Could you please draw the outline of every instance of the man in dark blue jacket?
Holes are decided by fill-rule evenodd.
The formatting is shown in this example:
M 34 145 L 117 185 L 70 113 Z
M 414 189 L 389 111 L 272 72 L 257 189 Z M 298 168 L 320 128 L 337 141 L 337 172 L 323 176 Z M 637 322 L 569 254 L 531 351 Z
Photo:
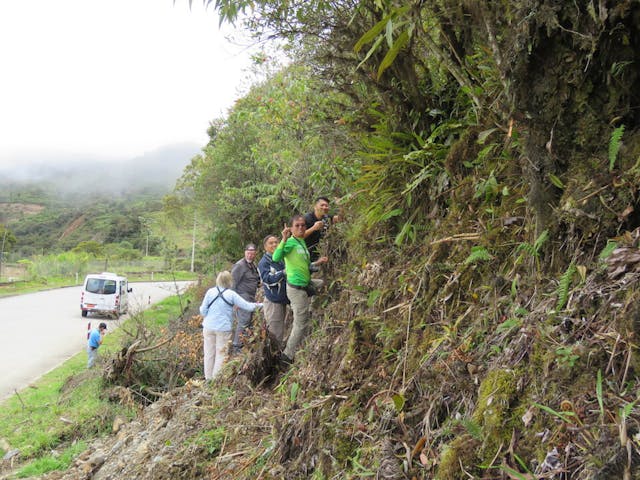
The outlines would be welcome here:
M 265 238 L 263 242 L 265 253 L 258 264 L 258 269 L 263 286 L 264 294 L 264 302 L 263 311 L 267 324 L 267 328 L 274 339 L 278 341 L 278 346 L 282 345 L 284 337 L 285 325 L 286 307 L 289 302 L 286 293 L 285 265 L 283 261 L 277 262 L 273 262 L 272 255 L 279 242 L 279 238 L 274 235 L 270 235 Z

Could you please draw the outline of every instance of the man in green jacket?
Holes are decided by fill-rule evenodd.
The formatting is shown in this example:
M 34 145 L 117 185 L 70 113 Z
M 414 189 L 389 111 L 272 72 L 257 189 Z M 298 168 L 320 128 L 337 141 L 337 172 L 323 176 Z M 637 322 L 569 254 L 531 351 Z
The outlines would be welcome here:
M 282 354 L 283 363 L 291 363 L 297 349 L 308 333 L 309 327 L 309 311 L 311 290 L 322 286 L 322 280 L 316 279 L 311 279 L 311 272 L 313 268 L 328 261 L 328 257 L 321 257 L 311 264 L 309 252 L 304 239 L 306 228 L 305 220 L 303 215 L 295 215 L 291 221 L 291 227 L 285 226 L 282 232 L 282 240 L 272 255 L 273 260 L 277 262 L 284 259 L 287 282 L 287 293 L 293 314 L 293 325 L 285 348 Z

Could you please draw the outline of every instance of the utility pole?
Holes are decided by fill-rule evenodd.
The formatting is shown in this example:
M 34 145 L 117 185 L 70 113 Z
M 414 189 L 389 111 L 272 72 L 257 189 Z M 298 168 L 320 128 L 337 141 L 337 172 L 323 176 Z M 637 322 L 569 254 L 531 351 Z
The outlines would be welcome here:
M 148 257 L 149 253 L 149 242 L 150 228 L 149 221 L 146 217 L 139 216 L 138 218 L 140 223 L 145 230 L 146 236 L 145 257 Z
M 194 272 L 195 250 L 196 228 L 196 214 L 194 210 L 193 230 L 192 237 L 192 244 L 191 259 L 190 272 L 192 273 Z
M 4 250 L 6 237 L 7 235 L 7 229 L 8 228 L 4 227 L 4 233 L 3 235 L 2 244 L 0 248 L 0 282 L 2 278 L 2 265 L 4 261 L 4 256 L 6 252 Z

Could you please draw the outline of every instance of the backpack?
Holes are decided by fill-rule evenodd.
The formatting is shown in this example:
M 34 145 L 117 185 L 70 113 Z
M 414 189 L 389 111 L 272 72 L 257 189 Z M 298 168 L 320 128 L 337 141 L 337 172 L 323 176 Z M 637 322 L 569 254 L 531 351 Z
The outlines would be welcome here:
M 218 295 L 208 304 L 207 309 L 208 310 L 218 298 L 222 298 L 223 301 L 228 305 L 232 307 L 234 306 L 233 304 L 223 297 L 222 293 L 228 289 L 224 289 L 221 291 L 219 287 L 216 287 L 217 291 L 218 291 Z
M 271 283 L 269 283 L 263 282 L 264 286 L 265 286 L 275 294 L 279 294 L 283 284 L 284 284 L 285 276 L 282 276 L 278 281 Z M 275 268 L 272 265 L 270 268 L 270 274 L 275 274 L 276 272 Z

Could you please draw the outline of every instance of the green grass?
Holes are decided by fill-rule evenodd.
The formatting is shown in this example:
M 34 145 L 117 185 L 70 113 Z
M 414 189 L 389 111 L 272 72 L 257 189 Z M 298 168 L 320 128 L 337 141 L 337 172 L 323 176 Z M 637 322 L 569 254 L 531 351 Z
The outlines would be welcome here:
M 27 281 L 17 281 L 0 285 L 0 297 L 20 294 L 31 293 L 44 290 L 75 285 L 75 279 L 64 278 L 60 277 L 53 277 L 45 280 L 44 279 Z
M 204 448 L 211 457 L 217 452 L 219 452 L 223 444 L 227 434 L 225 428 L 222 426 L 213 429 L 201 432 L 195 439 L 195 443 L 199 446 Z
M 120 405 L 108 402 L 102 395 L 103 383 L 98 369 L 86 371 L 86 352 L 76 355 L 55 370 L 47 374 L 34 384 L 8 399 L 1 405 L 0 424 L 0 437 L 4 438 L 13 449 L 20 449 L 20 459 L 33 459 L 38 461 L 41 469 L 45 463 L 39 459 L 46 458 L 51 450 L 67 445 L 84 438 L 90 438 L 109 431 L 116 415 L 132 416 L 134 412 Z
M 177 281 L 193 280 L 197 279 L 198 275 L 199 274 L 186 271 L 177 271 L 173 272 L 154 272 L 152 276 L 149 272 L 130 272 L 126 274 L 129 281 L 173 281 L 174 279 Z
M 87 443 L 83 441 L 73 442 L 68 448 L 59 453 L 51 454 L 39 458 L 30 463 L 19 470 L 16 475 L 17 478 L 24 478 L 42 475 L 55 470 L 66 470 L 70 465 L 75 457 L 87 448 Z
M 180 312 L 182 307 L 186 306 L 187 299 L 191 296 L 187 293 L 181 296 L 183 297 L 175 296 L 168 297 L 162 301 L 155 304 L 147 310 L 145 310 L 139 318 L 128 320 L 125 326 L 133 322 L 144 322 L 146 326 L 161 327 L 166 327 L 171 319 L 176 317 Z M 119 333 L 117 329 L 114 333 Z M 135 314 L 131 316 L 136 316 Z
M 108 401 L 99 366 L 91 370 L 86 369 L 87 352 L 81 352 L 42 377 L 35 383 L 0 403 L 0 438 L 5 439 L 11 449 L 20 449 L 20 460 L 30 461 L 19 470 L 18 476 L 39 475 L 52 470 L 67 468 L 73 458 L 85 448 L 87 441 L 110 432 L 115 417 L 120 414 L 131 419 L 135 414 L 135 409 Z M 107 335 L 100 350 L 100 356 L 104 358 L 118 350 L 125 334 L 123 330 L 131 330 L 130 323 L 142 321 L 146 324 L 161 327 L 166 325 L 180 313 L 180 298 L 169 297 L 125 322 L 122 330 L 118 329 Z M 52 455 L 50 450 L 60 450 L 60 454 Z M 0 457 L 7 452 L 0 448 Z M 186 302 L 183 295 L 182 304 Z

